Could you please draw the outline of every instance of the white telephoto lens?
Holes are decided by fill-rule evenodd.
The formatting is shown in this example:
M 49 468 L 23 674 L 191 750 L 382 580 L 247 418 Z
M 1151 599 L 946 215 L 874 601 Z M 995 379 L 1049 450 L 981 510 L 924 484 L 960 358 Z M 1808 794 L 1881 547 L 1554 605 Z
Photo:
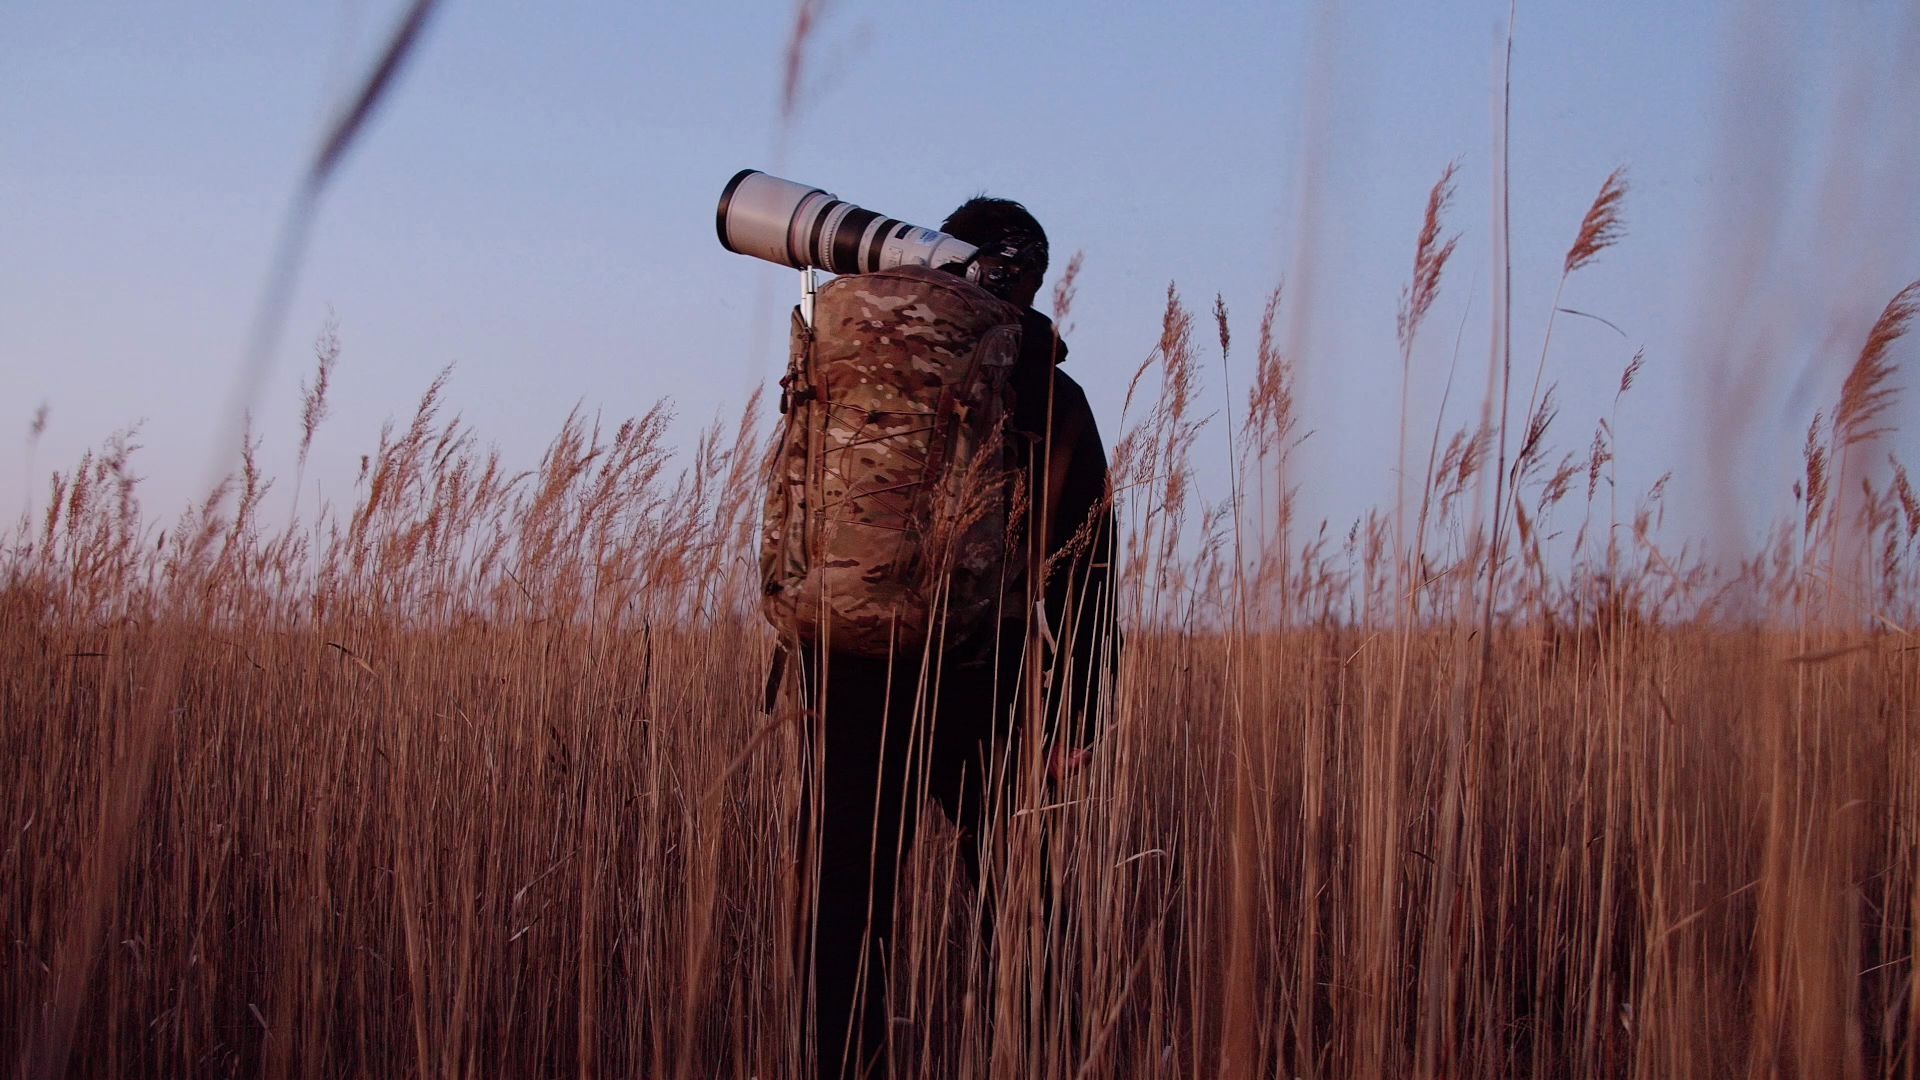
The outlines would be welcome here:
M 977 248 L 946 234 L 887 217 L 839 199 L 826 191 L 749 169 L 736 174 L 724 189 L 715 215 L 719 239 L 726 249 L 795 268 L 816 268 L 838 274 L 870 272 L 914 265 L 937 268 L 971 259 Z

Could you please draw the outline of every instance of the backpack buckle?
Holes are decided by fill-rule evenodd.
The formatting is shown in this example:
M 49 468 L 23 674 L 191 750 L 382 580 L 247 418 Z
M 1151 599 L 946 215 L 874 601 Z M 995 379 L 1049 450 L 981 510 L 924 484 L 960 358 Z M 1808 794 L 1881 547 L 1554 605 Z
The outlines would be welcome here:
M 796 371 L 791 371 L 781 378 L 778 383 L 782 391 L 778 407 L 781 414 L 786 414 L 792 405 L 803 404 L 814 399 L 815 391 L 811 385 L 803 382 Z

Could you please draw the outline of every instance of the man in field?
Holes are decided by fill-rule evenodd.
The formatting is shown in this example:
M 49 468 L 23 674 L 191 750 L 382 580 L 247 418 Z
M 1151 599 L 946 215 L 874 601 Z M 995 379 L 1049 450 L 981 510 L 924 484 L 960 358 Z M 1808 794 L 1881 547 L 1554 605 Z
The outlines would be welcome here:
M 933 798 L 962 830 L 962 850 L 972 856 L 997 796 L 1020 759 L 1011 737 L 1034 730 L 1048 740 L 1049 769 L 1056 774 L 1079 760 L 1113 662 L 1110 578 L 1114 529 L 1105 451 L 1083 390 L 1058 367 L 1068 351 L 1049 320 L 1032 308 L 1048 266 L 1048 246 L 1041 225 L 1017 202 L 983 196 L 970 199 L 944 221 L 941 230 L 980 248 L 985 288 L 1022 309 L 1022 350 L 1012 375 L 1013 410 L 1007 426 L 1024 480 L 1023 534 L 1032 550 L 1007 554 L 1042 568 L 1043 626 L 1030 611 L 1005 611 L 993 644 L 923 661 L 919 653 L 892 662 L 832 653 L 804 657 L 804 680 L 825 743 L 821 795 L 821 860 L 816 959 L 820 1075 L 862 1075 L 881 1057 L 886 1037 L 884 964 L 892 941 L 897 876 L 925 799 Z

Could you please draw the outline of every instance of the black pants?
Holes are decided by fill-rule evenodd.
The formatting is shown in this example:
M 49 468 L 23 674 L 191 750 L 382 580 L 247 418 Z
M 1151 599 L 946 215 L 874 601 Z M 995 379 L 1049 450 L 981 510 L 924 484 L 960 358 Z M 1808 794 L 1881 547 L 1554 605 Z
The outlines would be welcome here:
M 886 1037 L 885 959 L 892 940 L 895 895 L 901 861 L 912 849 L 916 824 L 926 799 L 935 799 L 963 833 L 961 847 L 977 880 L 977 851 L 987 786 L 981 778 L 993 755 L 1006 749 L 1019 665 L 948 665 L 939 673 L 937 693 L 924 686 L 918 665 L 839 656 L 801 655 L 794 658 L 802 669 L 801 685 L 813 719 L 811 735 L 824 742 L 819 786 L 820 863 L 815 952 L 819 1077 L 862 1076 L 883 1053 Z

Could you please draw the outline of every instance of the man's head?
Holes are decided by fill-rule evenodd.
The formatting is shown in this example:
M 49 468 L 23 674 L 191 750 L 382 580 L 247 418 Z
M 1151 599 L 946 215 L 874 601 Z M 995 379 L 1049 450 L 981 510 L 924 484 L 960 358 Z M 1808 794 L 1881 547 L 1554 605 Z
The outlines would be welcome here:
M 1008 270 L 1009 283 L 999 291 L 1004 298 L 1022 306 L 1031 306 L 1043 281 L 1048 262 L 1048 243 L 1043 229 L 1034 217 L 1019 202 L 982 195 L 970 199 L 948 216 L 941 226 L 941 231 L 980 248 L 979 262 L 986 265 L 997 265 Z

